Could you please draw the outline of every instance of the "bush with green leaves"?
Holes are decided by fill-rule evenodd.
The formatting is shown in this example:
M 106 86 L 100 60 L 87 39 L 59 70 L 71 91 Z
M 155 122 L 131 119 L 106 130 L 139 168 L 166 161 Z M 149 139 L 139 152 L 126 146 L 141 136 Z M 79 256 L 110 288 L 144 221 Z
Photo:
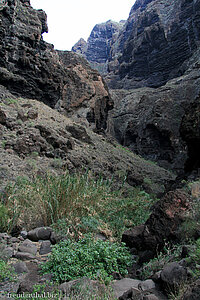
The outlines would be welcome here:
M 43 264 L 42 269 L 44 273 L 52 273 L 54 280 L 61 283 L 62 282 L 73 280 L 79 278 L 86 277 L 92 279 L 99 279 L 107 283 L 112 279 L 112 273 L 117 272 L 123 275 L 128 274 L 127 269 L 132 263 L 132 258 L 130 253 L 123 243 L 121 244 L 95 239 L 90 235 L 86 235 L 85 237 L 76 242 L 69 239 L 61 242 L 54 246 L 49 260 Z
M 0 282 L 6 281 L 10 280 L 8 281 L 12 281 L 14 279 L 13 272 L 9 266 L 7 262 L 2 259 L 0 259 Z
M 6 206 L 0 203 L 0 232 L 3 232 L 8 230 L 9 226 L 9 215 L 8 210 Z

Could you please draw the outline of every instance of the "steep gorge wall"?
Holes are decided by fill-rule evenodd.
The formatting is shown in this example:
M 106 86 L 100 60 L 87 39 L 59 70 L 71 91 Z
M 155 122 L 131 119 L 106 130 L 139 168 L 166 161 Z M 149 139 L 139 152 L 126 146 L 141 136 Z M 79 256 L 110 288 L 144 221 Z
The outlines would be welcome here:
M 111 87 L 118 88 L 136 88 L 144 86 L 154 87 L 158 87 L 164 84 L 171 79 L 183 75 L 186 70 L 183 64 L 186 60 L 192 56 L 199 46 L 200 42 L 200 0 L 170 0 L 166 1 L 154 0 L 137 0 L 132 8 L 128 19 L 123 30 L 120 34 L 116 43 L 112 44 L 110 64 L 109 63 L 110 78 L 108 78 Z
M 31 7 L 29 0 L 8 0 L 6 5 L 0 12 L 0 83 L 6 87 L 15 95 L 30 98 L 37 99 L 52 107 L 56 107 L 62 112 L 72 117 L 76 120 L 81 120 L 86 123 L 91 122 L 99 129 L 103 127 L 105 130 L 108 110 L 112 107 L 112 102 L 110 98 L 108 90 L 103 80 L 97 71 L 91 69 L 87 61 L 73 53 L 66 51 L 55 51 L 52 45 L 43 41 L 41 34 L 48 31 L 46 14 L 41 10 L 36 10 Z
M 125 21 L 116 22 L 109 20 L 109 21 L 95 25 L 86 43 L 82 38 L 72 47 L 72 51 L 86 58 L 92 67 L 98 70 L 102 74 L 106 74 L 108 67 L 108 62 L 110 58 L 111 47 L 114 40 L 116 40 L 120 31 L 122 30 Z
M 200 0 L 188 1 L 183 0 L 171 1 L 162 1 L 158 0 L 150 1 L 138 1 L 133 6 L 125 27 L 125 31 L 121 32 L 117 45 L 113 44 L 113 59 L 110 63 L 110 74 L 107 78 L 114 89 L 112 95 L 116 108 L 110 113 L 109 124 L 109 130 L 121 144 L 128 147 L 134 152 L 146 158 L 157 162 L 164 167 L 172 169 L 181 174 L 185 172 L 191 172 L 200 168 L 200 162 L 197 154 L 200 148 L 200 123 L 199 119 L 200 77 Z

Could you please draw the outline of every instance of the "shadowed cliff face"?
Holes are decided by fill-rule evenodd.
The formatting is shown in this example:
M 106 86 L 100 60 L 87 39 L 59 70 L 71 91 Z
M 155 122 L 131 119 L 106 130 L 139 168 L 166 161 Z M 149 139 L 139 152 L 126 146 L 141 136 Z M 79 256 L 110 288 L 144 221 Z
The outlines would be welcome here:
M 53 45 L 44 42 L 41 35 L 48 31 L 46 14 L 41 10 L 35 10 L 30 5 L 30 1 L 24 1 L 9 0 L 7 6 L 0 11 L 0 84 L 4 85 L 14 94 L 19 96 L 37 99 L 47 104 L 52 107 L 56 107 L 62 112 L 82 122 L 92 121 L 98 129 L 106 127 L 107 112 L 112 106 L 108 91 L 101 77 L 97 71 L 91 69 L 88 63 L 82 58 L 71 52 L 54 51 Z M 92 119 L 87 118 L 87 114 L 94 115 Z
M 119 35 L 117 42 L 112 43 L 111 52 L 111 56 L 109 68 L 110 72 L 109 83 L 112 88 L 136 88 L 144 86 L 157 87 L 163 85 L 170 79 L 184 74 L 185 69 L 182 65 L 184 61 L 193 55 L 194 51 L 198 48 L 200 40 L 200 1 L 179 0 L 175 1 L 171 0 L 165 1 L 156 0 L 152 1 L 147 0 L 145 1 L 138 0 L 132 8 L 130 14 L 123 31 Z
M 132 9 L 124 31 L 118 36 L 118 44 L 112 44 L 112 55 L 115 59 L 110 61 L 110 74 L 107 78 L 111 87 L 116 88 L 111 92 L 115 103 L 115 109 L 110 113 L 109 124 L 109 130 L 121 144 L 128 147 L 134 152 L 148 159 L 156 161 L 162 166 L 175 170 L 179 173 L 190 172 L 200 168 L 200 163 L 197 153 L 200 148 L 199 116 L 200 74 L 200 1 L 187 1 L 183 0 L 171 1 L 162 1 L 158 0 L 150 1 L 141 1 L 137 0 Z
M 170 81 L 164 86 L 156 89 L 146 87 L 133 90 L 113 90 L 112 94 L 115 104 L 114 110 L 110 112 L 109 125 L 109 130 L 117 139 L 121 144 L 128 147 L 134 152 L 148 159 L 156 161 L 163 167 L 170 168 L 180 173 L 185 172 L 191 172 L 192 170 L 200 168 L 199 155 L 197 154 L 200 146 L 199 115 L 200 77 L 200 71 L 198 66 L 194 70 L 185 75 Z

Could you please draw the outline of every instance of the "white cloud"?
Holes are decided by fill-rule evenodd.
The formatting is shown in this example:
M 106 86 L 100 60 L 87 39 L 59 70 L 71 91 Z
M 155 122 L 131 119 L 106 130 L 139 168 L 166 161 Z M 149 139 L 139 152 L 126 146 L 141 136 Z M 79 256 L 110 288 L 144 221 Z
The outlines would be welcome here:
M 127 19 L 131 8 L 135 1 L 133 0 L 121 0 L 123 1 L 115 0 L 74 0 L 70 1 L 66 0 L 31 0 L 31 4 L 34 8 L 38 9 L 42 9 L 46 12 L 48 17 L 48 21 L 49 33 L 43 35 L 44 39 L 45 40 L 50 43 L 53 43 L 56 49 L 65 50 L 71 50 L 71 48 L 82 36 L 86 41 L 90 33 L 95 24 L 105 22 L 110 19 L 114 21 L 119 21 L 123 19 Z

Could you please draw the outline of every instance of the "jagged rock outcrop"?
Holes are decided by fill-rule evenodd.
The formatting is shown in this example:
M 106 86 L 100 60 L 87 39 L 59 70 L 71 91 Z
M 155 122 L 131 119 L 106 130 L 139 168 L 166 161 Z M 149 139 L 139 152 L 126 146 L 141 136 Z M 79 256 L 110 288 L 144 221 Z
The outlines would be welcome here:
M 78 119 L 82 119 L 87 122 L 92 122 L 96 124 L 97 129 L 106 128 L 107 111 L 113 106 L 107 89 L 101 77 L 97 71 L 91 69 L 89 65 L 85 60 L 74 53 L 68 52 L 55 51 L 52 45 L 47 43 L 42 40 L 41 34 L 48 31 L 46 14 L 41 10 L 36 10 L 32 8 L 29 1 L 24 1 L 8 0 L 7 5 L 0 10 L 0 83 L 9 89 L 12 93 L 16 95 L 40 100 L 52 107 L 57 107 L 60 111 Z
M 186 70 L 184 63 L 197 50 L 200 40 L 200 0 L 193 1 L 183 0 L 174 1 L 172 0 L 167 1 L 153 0 L 137 0 L 132 8 L 128 19 L 124 27 L 124 30 L 120 32 L 117 41 L 112 44 L 110 63 L 109 65 L 110 75 L 108 79 L 111 87 L 118 88 L 136 88 L 144 86 L 154 87 L 158 87 L 164 84 L 169 80 L 184 74 Z
M 122 236 L 122 241 L 126 243 L 127 246 L 131 248 L 135 248 L 142 253 L 144 251 L 149 251 L 153 252 L 151 258 L 160 250 L 162 249 L 166 242 L 170 241 L 173 242 L 177 242 L 181 240 L 180 229 L 181 224 L 185 221 L 192 202 L 190 194 L 182 189 L 177 189 L 177 190 L 166 193 L 163 198 L 156 203 L 152 209 L 152 213 L 148 219 L 145 224 L 137 226 L 131 229 L 124 232 Z
M 80 55 L 85 56 L 85 54 L 87 50 L 87 43 L 83 38 L 79 38 L 81 39 L 72 47 L 72 51 Z
M 112 41 L 114 40 L 123 26 L 125 21 L 116 22 L 109 20 L 107 22 L 95 25 L 86 43 L 82 38 L 72 47 L 72 51 L 85 57 L 89 61 L 91 66 L 99 71 L 104 74 L 108 73 L 107 72 L 107 64 L 110 56 L 111 46 Z

